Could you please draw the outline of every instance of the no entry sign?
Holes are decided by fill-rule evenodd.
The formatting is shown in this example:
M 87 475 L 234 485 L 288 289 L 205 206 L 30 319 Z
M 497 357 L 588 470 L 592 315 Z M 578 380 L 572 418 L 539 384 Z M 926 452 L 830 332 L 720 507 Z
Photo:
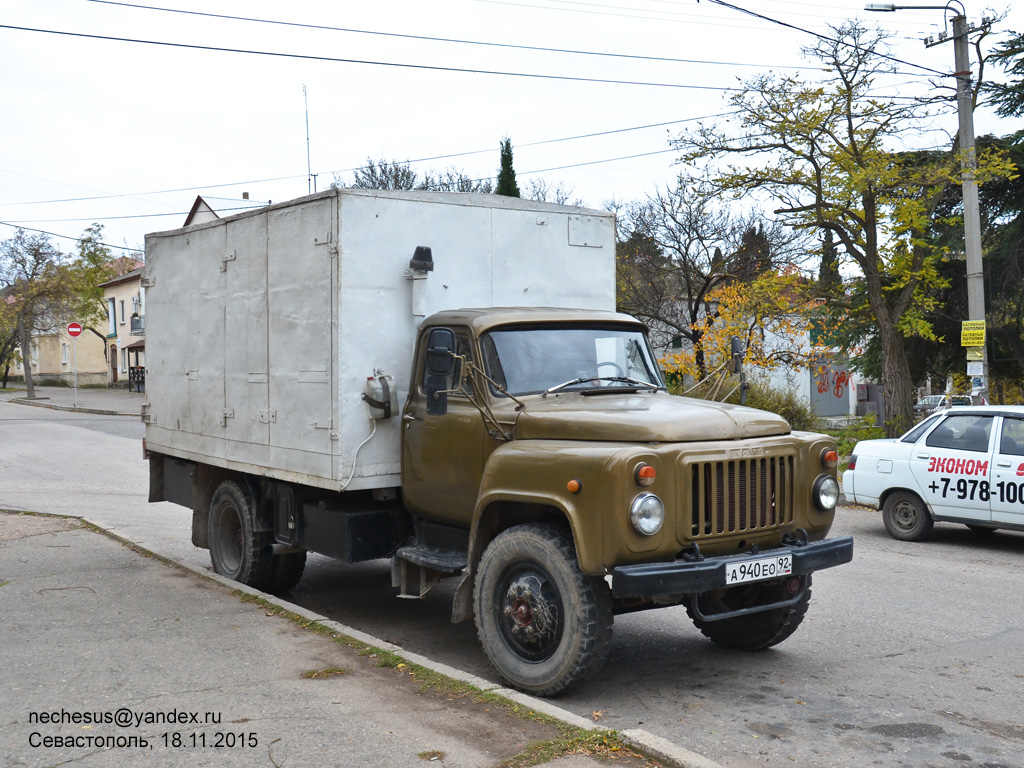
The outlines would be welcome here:
M 67 327 L 67 332 L 69 336 L 73 337 L 77 337 L 82 334 L 83 329 L 82 325 L 76 322 L 71 322 Z

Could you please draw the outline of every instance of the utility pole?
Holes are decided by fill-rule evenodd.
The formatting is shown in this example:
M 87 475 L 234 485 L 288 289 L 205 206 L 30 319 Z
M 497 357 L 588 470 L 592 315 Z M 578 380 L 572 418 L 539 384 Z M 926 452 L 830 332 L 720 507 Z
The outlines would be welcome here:
M 961 160 L 961 172 L 964 219 L 969 321 L 980 322 L 984 333 L 986 318 L 978 188 L 975 178 L 975 170 L 977 166 L 973 117 L 973 105 L 968 33 L 973 30 L 968 27 L 966 16 L 959 15 L 952 18 L 954 54 L 957 84 L 957 98 Z M 986 338 L 983 334 L 980 346 L 981 366 L 981 376 L 970 376 L 972 386 L 972 397 L 976 403 L 987 402 L 989 369 Z

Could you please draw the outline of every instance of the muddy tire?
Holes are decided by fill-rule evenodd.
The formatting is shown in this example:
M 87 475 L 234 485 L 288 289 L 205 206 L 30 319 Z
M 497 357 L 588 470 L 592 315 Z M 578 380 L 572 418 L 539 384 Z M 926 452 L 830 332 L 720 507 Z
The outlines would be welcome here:
M 267 591 L 273 594 L 282 594 L 294 588 L 301 580 L 306 562 L 306 551 L 301 552 L 273 555 L 273 571 Z
M 479 638 L 487 655 L 503 680 L 512 687 L 531 694 L 546 696 L 566 690 L 603 665 L 611 643 L 613 618 L 611 592 L 604 579 L 586 575 L 580 570 L 571 536 L 564 528 L 541 524 L 526 524 L 504 531 L 491 542 L 482 556 L 476 576 L 474 595 L 475 618 Z
M 812 590 L 808 588 L 800 600 L 792 606 L 718 621 L 707 621 L 697 618 L 689 605 L 687 611 L 695 626 L 715 644 L 735 650 L 754 651 L 766 649 L 782 642 L 791 636 L 802 622 L 808 608 Z M 752 584 L 730 589 L 721 598 L 700 598 L 699 608 L 706 615 L 785 599 L 782 585 L 764 584 Z
M 915 494 L 903 491 L 899 491 L 891 494 L 886 500 L 883 506 L 883 520 L 886 530 L 893 538 L 903 541 L 920 541 L 926 538 L 932 530 L 933 524 L 933 519 L 923 503 Z
M 270 533 L 254 533 L 256 502 L 242 485 L 234 481 L 225 481 L 220 484 L 212 498 L 208 525 L 210 554 L 214 569 L 217 573 L 257 589 L 267 590 L 273 577 L 274 567 Z

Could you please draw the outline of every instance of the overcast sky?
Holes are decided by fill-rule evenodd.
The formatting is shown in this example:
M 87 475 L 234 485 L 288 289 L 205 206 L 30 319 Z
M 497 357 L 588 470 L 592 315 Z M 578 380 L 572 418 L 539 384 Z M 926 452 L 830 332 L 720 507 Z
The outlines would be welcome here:
M 791 2 L 784 0 L 735 0 L 735 6 L 808 31 L 798 31 L 712 2 L 692 0 L 331 0 L 131 0 L 0 0 L 0 78 L 3 109 L 0 132 L 0 221 L 73 237 L 94 221 L 104 225 L 104 242 L 142 248 L 145 233 L 179 227 L 198 193 L 221 209 L 240 206 L 243 191 L 254 201 L 281 201 L 307 194 L 314 182 L 322 190 L 338 175 L 347 182 L 368 157 L 411 161 L 418 172 L 456 167 L 476 179 L 495 176 L 501 137 L 510 136 L 521 188 L 533 177 L 566 185 L 589 206 L 600 207 L 609 199 L 636 200 L 676 177 L 667 138 L 695 121 L 725 112 L 728 89 L 765 70 L 816 76 L 800 51 L 830 24 L 857 16 L 894 33 L 894 54 L 909 63 L 879 93 L 915 94 L 930 89 L 926 74 L 911 63 L 948 73 L 954 69 L 951 43 L 926 48 L 922 40 L 943 30 L 942 10 L 866 13 L 863 1 Z M 953 109 L 912 138 L 920 146 L 946 145 L 957 124 Z M 979 109 L 975 132 L 1008 133 L 1021 127 Z M 1024 29 L 1024 13 L 1013 7 L 990 39 Z M 983 7 L 967 7 L 968 19 L 980 23 Z M 0 224 L 0 240 L 15 230 Z

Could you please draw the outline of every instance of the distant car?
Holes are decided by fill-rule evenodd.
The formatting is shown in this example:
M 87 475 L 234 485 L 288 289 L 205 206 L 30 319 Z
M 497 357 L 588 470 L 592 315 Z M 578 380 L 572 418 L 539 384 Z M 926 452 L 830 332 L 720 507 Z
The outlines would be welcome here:
M 913 412 L 915 417 L 919 416 L 923 417 L 929 415 L 938 408 L 944 397 L 943 395 L 929 395 L 924 397 L 915 404 L 913 408 Z
M 925 396 L 914 405 L 913 410 L 915 417 L 922 417 L 927 416 L 939 410 L 955 406 L 968 406 L 972 405 L 972 398 L 968 395 L 945 395 L 939 394 Z
M 961 523 L 978 532 L 999 529 L 1024 530 L 1024 406 L 953 407 L 935 412 L 900 438 L 860 441 L 855 447 L 847 469 L 843 474 L 843 492 L 849 502 L 882 510 L 885 528 L 896 540 L 919 541 L 929 534 L 935 521 Z

